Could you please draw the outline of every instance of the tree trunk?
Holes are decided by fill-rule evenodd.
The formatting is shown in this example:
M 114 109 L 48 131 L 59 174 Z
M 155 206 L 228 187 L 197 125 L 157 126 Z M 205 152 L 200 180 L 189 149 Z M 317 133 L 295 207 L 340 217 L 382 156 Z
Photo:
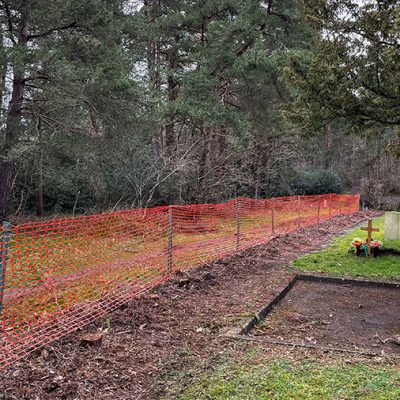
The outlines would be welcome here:
M 19 133 L 21 121 L 21 112 L 23 104 L 24 88 L 25 88 L 24 69 L 20 67 L 14 67 L 14 77 L 12 87 L 12 93 L 8 111 L 5 130 L 4 141 L 0 150 L 0 216 L 4 217 L 8 212 L 11 196 L 13 173 L 13 163 L 9 156 L 9 152 L 17 141 Z M 21 48 L 26 48 L 28 41 L 28 26 L 25 18 L 21 18 L 21 22 L 20 26 L 17 46 Z
M 4 54 L 3 55 L 4 59 L 0 59 L 0 119 L 2 122 L 3 118 L 5 105 L 6 93 L 6 85 L 7 65 L 7 60 Z M 0 46 L 4 46 L 4 37 L 2 32 L 0 32 Z
M 23 104 L 23 100 L 25 85 L 25 71 L 23 66 L 15 66 L 13 71 L 14 75 L 12 87 L 12 92 L 6 125 L 6 129 L 5 142 L 3 148 L 3 152 L 11 147 L 17 139 L 20 127 L 21 117 L 21 112 Z M 28 41 L 28 37 L 29 35 L 27 21 L 22 16 L 20 27 L 17 46 L 23 51 L 25 52 Z
M 171 105 L 177 100 L 179 89 L 178 83 L 175 78 L 174 73 L 176 73 L 178 66 L 178 57 L 176 49 L 172 49 L 168 52 L 167 57 L 168 65 L 171 72 L 167 78 L 168 87 L 167 88 L 168 96 L 168 100 Z M 165 149 L 168 155 L 173 155 L 175 144 L 175 116 L 173 112 L 169 116 L 169 122 L 166 123 L 165 128 Z
M 13 169 L 13 165 L 12 161 L 7 160 L 0 162 L 0 220 L 4 220 L 8 212 L 12 188 Z
M 324 168 L 327 170 L 331 168 L 332 152 L 332 147 L 333 141 L 331 125 L 327 124 L 325 127 L 325 150 L 326 148 L 324 163 Z
M 147 63 L 151 85 L 154 91 L 160 92 L 161 84 L 161 62 L 160 45 L 158 37 L 152 37 L 147 44 Z M 156 164 L 160 163 L 164 146 L 164 126 L 163 126 L 155 130 L 152 141 L 155 160 Z M 148 20 L 149 26 L 154 26 L 155 22 L 159 15 L 159 11 L 161 4 L 160 0 L 144 0 L 143 4 L 146 8 L 145 14 Z
M 255 181 L 254 198 L 257 199 L 260 197 L 260 166 L 257 160 L 256 166 Z
M 197 190 L 198 194 L 198 199 L 203 202 L 207 201 L 208 194 L 205 189 L 205 184 L 208 173 L 210 169 L 210 161 L 211 145 L 210 128 L 202 128 L 202 138 L 203 136 L 202 144 L 202 148 L 199 166 L 198 186 Z
M 44 151 L 43 134 L 41 124 L 40 117 L 38 117 L 38 122 L 37 126 L 38 138 L 39 146 L 37 154 L 36 167 L 35 192 L 36 206 L 36 213 L 38 217 L 42 217 L 44 214 L 43 186 L 43 171 Z

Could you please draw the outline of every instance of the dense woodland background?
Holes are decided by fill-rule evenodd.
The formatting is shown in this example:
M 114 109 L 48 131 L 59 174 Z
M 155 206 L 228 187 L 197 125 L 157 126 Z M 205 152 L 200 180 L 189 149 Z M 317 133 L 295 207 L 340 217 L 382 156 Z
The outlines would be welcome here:
M 114 208 L 223 201 L 236 196 L 263 197 L 348 191 L 362 192 L 371 207 L 400 208 L 399 126 L 400 122 L 400 7 L 397 1 L 348 1 L 162 0 L 127 1 L 117 0 L 0 0 L 0 196 L 0 219 L 32 214 L 85 213 Z

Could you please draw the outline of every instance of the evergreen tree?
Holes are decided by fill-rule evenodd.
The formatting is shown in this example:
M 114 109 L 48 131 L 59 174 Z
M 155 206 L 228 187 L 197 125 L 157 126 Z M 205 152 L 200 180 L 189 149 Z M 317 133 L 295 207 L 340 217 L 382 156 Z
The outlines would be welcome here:
M 100 135 L 104 122 L 100 112 L 107 112 L 105 99 L 106 91 L 111 89 L 111 82 L 118 82 L 113 87 L 114 94 L 126 79 L 127 69 L 122 77 L 117 73 L 123 69 L 116 60 L 121 54 L 120 24 L 122 15 L 122 1 L 101 1 L 93 0 L 83 3 L 79 1 L 55 1 L 41 2 L 16 0 L 11 2 L 5 0 L 0 2 L 3 66 L 10 82 L 5 85 L 2 94 L 2 116 L 1 127 L 3 131 L 0 146 L 0 216 L 7 214 L 11 192 L 11 187 L 18 158 L 24 157 L 28 144 L 33 144 L 35 156 L 36 174 L 36 194 L 38 198 L 38 214 L 43 212 L 43 190 L 42 163 L 44 159 L 44 143 L 46 135 L 53 135 L 57 133 L 74 133 L 80 135 Z M 98 92 L 99 84 L 103 89 Z
M 325 125 L 337 118 L 344 118 L 359 126 L 365 126 L 398 127 L 400 123 L 399 105 L 400 101 L 400 35 L 400 6 L 398 1 L 372 0 L 363 2 L 346 0 L 334 1 L 328 0 L 310 1 L 306 0 L 305 5 L 305 12 L 309 20 L 320 35 L 318 49 L 305 57 L 292 57 L 291 67 L 287 71 L 287 75 L 294 86 L 298 89 L 297 98 L 291 113 L 293 120 L 317 128 Z

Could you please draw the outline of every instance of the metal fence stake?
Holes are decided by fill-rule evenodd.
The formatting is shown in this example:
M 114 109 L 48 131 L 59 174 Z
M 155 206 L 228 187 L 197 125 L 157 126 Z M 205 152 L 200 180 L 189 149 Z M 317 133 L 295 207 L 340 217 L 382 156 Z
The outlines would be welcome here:
M 240 203 L 239 199 L 237 199 L 236 202 L 236 218 L 237 232 L 236 237 L 237 235 L 236 246 L 236 250 L 239 251 L 240 249 L 240 236 L 241 222 Z
M 173 240 L 173 217 L 172 208 L 170 205 L 168 212 L 169 227 L 168 230 L 168 246 L 167 250 L 168 258 L 168 274 L 169 276 L 172 272 L 173 260 L 172 256 Z
M 8 222 L 3 222 L 3 233 L 2 238 L 0 242 L 0 313 L 3 309 L 4 290 L 5 282 L 6 266 L 7 262 L 9 247 L 10 234 L 11 228 L 11 224 Z

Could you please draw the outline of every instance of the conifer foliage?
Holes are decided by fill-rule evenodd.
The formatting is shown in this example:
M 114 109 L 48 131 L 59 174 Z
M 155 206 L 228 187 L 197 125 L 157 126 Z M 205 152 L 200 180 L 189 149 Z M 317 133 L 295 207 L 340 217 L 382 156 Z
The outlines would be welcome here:
M 177 203 L 222 201 L 240 195 L 255 197 L 290 195 L 306 189 L 298 181 L 307 176 L 307 191 L 322 190 L 320 176 L 334 176 L 336 189 L 342 187 L 338 173 L 346 186 L 350 186 L 353 173 L 336 154 L 349 152 L 349 164 L 360 169 L 369 157 L 394 172 L 396 163 L 379 152 L 390 142 L 394 143 L 399 122 L 399 5 L 390 1 L 353 2 L 275 0 L 142 0 L 56 0 L 52 1 L 0 0 L 0 219 L 25 212 L 31 213 L 88 212 L 101 209 Z M 371 143 L 370 134 L 379 124 L 386 132 Z M 354 125 L 366 127 L 357 132 L 357 147 L 353 130 L 349 137 L 349 131 Z

